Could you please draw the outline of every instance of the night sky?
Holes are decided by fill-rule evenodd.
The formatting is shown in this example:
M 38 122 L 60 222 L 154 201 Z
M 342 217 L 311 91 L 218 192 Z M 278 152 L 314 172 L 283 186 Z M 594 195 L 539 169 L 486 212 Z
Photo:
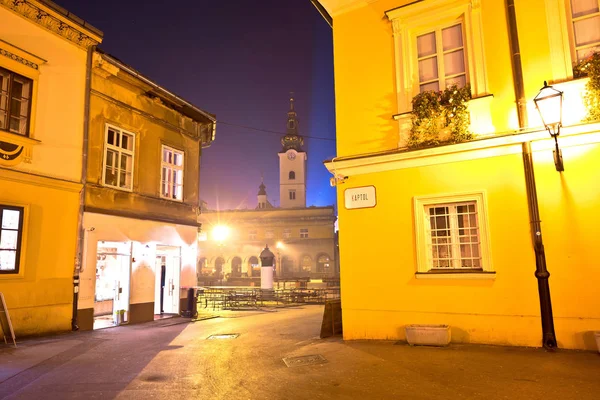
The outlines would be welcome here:
M 279 206 L 278 153 L 281 149 L 280 138 L 285 132 L 290 92 L 294 91 L 301 135 L 330 138 L 326 140 L 305 138 L 305 149 L 308 155 L 307 205 L 331 205 L 335 203 L 335 190 L 329 186 L 329 174 L 321 162 L 335 155 L 335 132 L 333 78 L 333 54 L 331 29 L 308 0 L 228 0 L 224 1 L 194 0 L 165 1 L 123 0 L 83 1 L 79 0 L 53 0 L 58 4 L 104 32 L 104 41 L 100 47 L 161 85 L 199 107 L 217 116 L 217 137 L 213 145 L 204 151 L 201 168 L 201 196 L 212 209 L 254 208 L 259 184 L 263 172 L 269 199 L 273 205 Z M 244 128 L 251 127 L 267 131 L 281 132 L 281 135 Z

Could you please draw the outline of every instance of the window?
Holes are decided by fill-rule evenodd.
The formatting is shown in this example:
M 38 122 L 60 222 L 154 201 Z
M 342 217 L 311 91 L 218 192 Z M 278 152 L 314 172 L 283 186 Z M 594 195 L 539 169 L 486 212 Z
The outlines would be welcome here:
M 161 183 L 161 197 L 181 201 L 183 200 L 183 185 L 184 153 L 164 145 L 162 147 Z
M 307 228 L 301 228 L 300 231 L 300 238 L 307 238 L 309 237 L 308 230 Z
M 434 31 L 416 37 L 417 43 L 417 49 L 420 91 L 439 91 L 451 86 L 456 85 L 463 88 L 467 82 L 467 78 L 465 62 L 465 54 L 462 24 L 459 23 L 448 27 L 435 29 Z
M 330 262 L 330 258 L 327 254 L 322 254 L 317 257 L 317 261 L 316 272 L 319 272 L 324 273 L 329 272 Z
M 588 57 L 592 54 L 600 51 L 600 0 L 570 0 L 570 11 L 572 26 L 572 38 L 574 46 L 575 58 L 578 62 Z
M 107 125 L 106 130 L 106 142 L 104 158 L 104 173 L 103 179 L 104 185 L 132 191 L 134 159 L 134 148 L 135 134 Z
M 269 229 L 267 229 L 265 233 L 265 238 L 272 238 L 274 237 L 274 233 L 273 230 Z
M 431 250 L 429 267 L 433 269 L 444 268 L 453 268 L 458 269 L 462 268 L 481 269 L 480 243 L 476 207 L 475 202 L 444 204 L 424 207 L 429 221 L 426 227 L 428 234 L 428 246 Z
M 33 83 L 31 79 L 22 76 L 13 72 L 0 68 L 0 129 L 28 137 L 31 106 L 31 100 Z
M 304 272 L 311 272 L 312 266 L 312 259 L 310 256 L 306 255 L 304 256 L 303 256 L 301 264 L 301 271 Z
M 473 98 L 489 95 L 485 69 L 482 29 L 481 2 L 469 0 L 439 0 L 414 2 L 388 11 L 386 15 L 391 22 L 394 37 L 398 114 L 409 113 L 412 108 L 412 98 L 422 90 L 441 90 L 454 82 L 458 85 L 470 84 Z
M 291 229 L 287 228 L 284 228 L 283 233 L 283 238 L 286 239 L 291 237 Z
M 23 227 L 23 219 L 24 209 L 21 207 L 17 207 L 0 205 L 0 274 L 5 273 L 18 273 L 20 265 L 21 244 Z
M 289 180 L 295 180 L 296 174 L 295 176 L 295 171 L 290 171 L 289 174 Z
M 483 193 L 469 195 L 445 196 L 432 198 L 424 197 L 415 198 L 418 272 L 476 272 L 491 271 L 489 255 L 487 227 L 485 216 L 484 199 Z
M 295 200 L 296 198 L 296 191 L 294 190 L 289 190 L 289 199 L 291 200 Z
M 252 230 L 250 231 L 249 232 L 249 240 L 256 240 L 257 236 L 257 232 L 256 230 Z

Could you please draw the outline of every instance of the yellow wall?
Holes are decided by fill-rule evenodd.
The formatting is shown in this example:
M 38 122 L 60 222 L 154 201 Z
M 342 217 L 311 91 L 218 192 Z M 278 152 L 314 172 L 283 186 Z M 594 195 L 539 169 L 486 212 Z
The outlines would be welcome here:
M 25 207 L 20 274 L 0 274 L 0 291 L 4 294 L 17 338 L 24 336 L 69 330 L 71 326 L 73 287 L 73 277 L 78 217 L 83 135 L 86 52 L 84 48 L 8 9 L 9 5 L 0 5 L 0 48 L 14 51 L 27 60 L 38 64 L 38 70 L 0 54 L 0 66 L 30 78 L 34 80 L 29 138 L 2 131 L 2 140 L 23 139 L 32 150 L 30 161 L 23 156 L 16 165 L 6 164 L 0 165 L 0 204 L 16 205 Z M 43 19 L 55 18 L 65 19 L 49 11 L 50 15 Z
M 337 156 L 356 155 L 398 148 L 400 130 L 398 123 L 391 117 L 399 112 L 397 98 L 395 49 L 392 24 L 384 12 L 413 1 L 381 0 L 359 8 L 334 16 L 334 63 L 336 106 Z M 485 68 L 488 92 L 494 96 L 491 101 L 492 121 L 497 134 L 518 128 L 515 104 L 510 50 L 504 1 L 482 0 L 481 12 L 483 29 Z M 517 20 L 525 83 L 525 93 L 528 103 L 530 126 L 540 126 L 532 100 L 543 85 L 544 80 L 552 81 L 548 27 L 543 13 L 545 0 L 516 0 Z M 329 1 L 323 0 L 323 4 L 327 7 Z
M 404 325 L 419 323 L 440 323 L 452 325 L 452 341 L 541 346 L 541 326 L 534 255 L 531 243 L 522 159 L 520 153 L 471 151 L 459 154 L 458 146 L 453 161 L 433 162 L 426 166 L 404 166 L 384 172 L 370 172 L 369 168 L 344 169 L 344 161 L 333 162 L 332 170 L 350 177 L 338 187 L 343 318 L 345 339 L 404 339 Z M 562 174 L 555 170 L 549 145 L 534 154 L 538 191 L 558 346 L 570 348 L 594 348 L 592 330 L 600 330 L 600 301 L 596 293 L 600 275 L 593 253 L 600 222 L 593 210 L 600 195 L 600 188 L 595 172 L 600 149 L 596 140 L 584 135 L 587 144 L 564 148 L 563 153 L 567 170 Z M 336 97 L 337 155 L 343 157 L 398 149 L 400 127 L 391 117 L 397 112 L 394 42 L 392 25 L 384 12 L 412 1 L 382 0 L 333 13 L 334 61 Z M 476 280 L 458 279 L 416 279 L 415 235 L 413 202 L 414 196 L 457 193 L 482 190 L 487 193 L 492 262 L 496 273 L 495 279 Z M 559 58 L 570 66 L 570 53 L 551 33 L 568 24 L 548 26 L 548 21 L 558 20 L 558 3 L 539 0 L 515 0 L 529 121 L 527 127 L 541 126 L 532 101 L 545 81 L 563 81 L 573 77 L 568 67 L 560 74 Z M 496 134 L 512 133 L 518 128 L 505 6 L 503 1 L 482 0 L 481 13 L 487 86 L 492 96 L 490 111 Z M 377 206 L 371 209 L 347 210 L 343 207 L 345 189 L 373 184 L 377 190 Z M 580 123 L 580 110 L 573 109 L 583 85 L 565 82 L 565 119 L 570 124 Z M 415 154 L 415 159 L 437 159 L 425 150 Z M 322 4 L 331 11 L 337 6 L 335 1 L 322 0 Z M 555 14 L 544 15 L 551 8 Z
M 95 54 L 92 81 L 92 92 L 90 106 L 90 127 L 87 181 L 90 184 L 86 190 L 86 207 L 111 210 L 116 209 L 139 217 L 149 216 L 196 223 L 196 214 L 193 208 L 198 206 L 199 170 L 200 145 L 199 138 L 194 138 L 175 130 L 181 123 L 191 136 L 195 133 L 192 120 L 148 97 L 145 92 L 149 90 L 148 86 L 110 65 L 102 69 L 100 65 L 106 65 L 107 61 L 102 61 L 99 54 Z M 107 123 L 136 134 L 133 185 L 133 193 L 102 186 L 102 170 L 105 146 L 105 132 Z M 161 148 L 163 144 L 184 152 L 184 170 L 183 203 L 160 198 L 161 160 Z M 123 103 L 135 109 L 143 111 L 152 117 L 143 115 L 117 103 Z M 113 71 L 114 75 L 108 74 L 107 70 Z M 170 123 L 171 127 L 160 122 Z
M 72 307 L 73 275 L 78 206 L 80 185 L 59 182 L 44 178 L 28 179 L 13 171 L 0 169 L 0 204 L 15 205 L 25 207 L 25 215 L 20 272 L 19 276 L 8 274 L 0 275 L 0 290 L 4 295 L 15 332 L 18 337 L 66 330 L 70 329 Z
M 452 326 L 452 341 L 539 346 L 541 342 L 540 317 L 534 254 L 531 242 L 522 158 L 520 154 L 464 161 L 354 176 L 337 194 L 343 199 L 343 189 L 375 184 L 377 191 L 377 208 L 350 210 L 340 209 L 341 284 L 343 288 L 344 332 L 345 339 L 404 339 L 404 325 L 420 323 L 443 323 Z M 593 211 L 600 194 L 600 185 L 589 173 L 589 162 L 600 156 L 600 146 L 595 144 L 564 149 L 567 170 L 562 176 L 555 171 L 550 150 L 536 152 L 534 158 L 542 222 L 558 343 L 560 347 L 577 348 L 594 348 L 592 330 L 600 328 L 600 302 L 595 291 L 600 274 L 591 251 L 599 231 L 599 222 Z M 413 202 L 415 196 L 482 191 L 487 192 L 487 214 L 490 230 L 492 265 L 496 273 L 495 279 L 478 280 L 458 279 L 415 279 L 416 261 Z M 366 272 L 365 265 L 377 266 L 376 273 Z M 360 232 L 371 232 L 375 234 L 356 234 Z
M 84 110 L 84 91 L 85 87 L 86 51 L 61 37 L 0 6 L 0 38 L 10 44 L 47 61 L 39 66 L 39 81 L 35 70 L 22 66 L 17 72 L 36 80 L 33 93 L 34 103 L 32 110 L 32 123 L 30 127 L 30 137 L 41 141 L 41 145 L 34 146 L 32 164 L 23 164 L 13 167 L 22 171 L 35 173 L 77 181 L 81 179 L 81 153 L 83 137 L 82 133 Z M 7 65 L 10 59 L 0 55 L 0 66 L 15 71 L 14 65 Z

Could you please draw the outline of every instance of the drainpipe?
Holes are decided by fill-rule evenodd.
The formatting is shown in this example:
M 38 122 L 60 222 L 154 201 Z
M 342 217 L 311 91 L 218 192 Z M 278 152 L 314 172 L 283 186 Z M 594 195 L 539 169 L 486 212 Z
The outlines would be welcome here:
M 88 147 L 89 135 L 89 121 L 91 82 L 92 64 L 93 56 L 96 46 L 90 46 L 87 53 L 86 72 L 84 99 L 84 115 L 82 155 L 82 161 L 81 178 L 82 188 L 80 192 L 80 196 L 78 216 L 78 230 L 73 281 L 73 305 L 71 326 L 73 331 L 77 331 L 79 328 L 77 322 L 78 299 L 79 289 L 79 276 L 83 260 L 82 259 L 83 250 L 85 243 L 85 230 L 83 224 L 87 170 Z
M 542 343 L 544 348 L 551 350 L 557 348 L 554 326 L 549 284 L 548 280 L 550 275 L 547 269 L 541 229 L 541 223 L 538 203 L 533 161 L 530 141 L 522 144 L 525 177 L 532 238 L 536 261 L 536 270 L 535 275 L 538 281 L 538 288 L 542 327 Z M 513 70 L 513 76 L 519 124 L 520 129 L 525 128 L 528 124 L 524 85 L 516 18 L 514 0 L 506 0 L 507 13 Z

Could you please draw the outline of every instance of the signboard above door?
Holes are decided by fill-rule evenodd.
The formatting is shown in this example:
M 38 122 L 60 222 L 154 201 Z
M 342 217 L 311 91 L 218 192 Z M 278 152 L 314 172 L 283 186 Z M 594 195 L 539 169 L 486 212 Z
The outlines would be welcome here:
M 345 201 L 345 205 L 346 209 L 350 209 L 371 208 L 376 206 L 376 191 L 374 186 L 364 186 L 366 187 L 349 188 L 345 190 L 344 195 Z

